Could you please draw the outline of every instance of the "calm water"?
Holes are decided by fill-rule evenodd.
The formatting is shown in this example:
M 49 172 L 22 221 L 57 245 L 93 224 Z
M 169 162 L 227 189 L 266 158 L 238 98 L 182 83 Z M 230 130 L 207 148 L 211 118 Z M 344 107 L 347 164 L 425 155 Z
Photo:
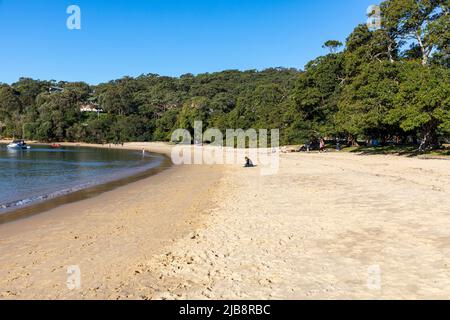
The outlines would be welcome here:
M 144 156 L 141 152 L 117 150 L 75 147 L 64 147 L 60 149 L 50 149 L 46 146 L 32 146 L 32 150 L 24 151 L 7 150 L 6 145 L 0 145 L 0 213 L 8 211 L 34 203 L 70 193 L 76 191 L 136 174 L 158 166 L 163 160 L 162 156 L 148 153 Z

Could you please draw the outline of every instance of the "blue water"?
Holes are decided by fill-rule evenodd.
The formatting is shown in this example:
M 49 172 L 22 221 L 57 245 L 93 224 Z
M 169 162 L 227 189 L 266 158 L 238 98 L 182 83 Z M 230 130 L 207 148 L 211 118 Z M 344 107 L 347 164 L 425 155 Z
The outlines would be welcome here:
M 74 147 L 64 147 L 60 149 L 52 149 L 47 146 L 32 146 L 32 149 L 25 151 L 10 150 L 0 143 L 0 214 L 4 212 L 80 190 L 143 172 L 162 163 L 163 157 L 155 154 L 121 150 Z

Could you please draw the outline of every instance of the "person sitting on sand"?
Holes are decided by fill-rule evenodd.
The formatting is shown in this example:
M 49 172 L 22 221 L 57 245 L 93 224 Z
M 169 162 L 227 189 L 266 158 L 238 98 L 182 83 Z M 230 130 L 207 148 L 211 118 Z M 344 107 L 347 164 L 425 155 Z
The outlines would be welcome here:
M 249 168 L 254 167 L 253 162 L 247 157 L 245 157 L 246 162 L 244 167 L 247 168 Z

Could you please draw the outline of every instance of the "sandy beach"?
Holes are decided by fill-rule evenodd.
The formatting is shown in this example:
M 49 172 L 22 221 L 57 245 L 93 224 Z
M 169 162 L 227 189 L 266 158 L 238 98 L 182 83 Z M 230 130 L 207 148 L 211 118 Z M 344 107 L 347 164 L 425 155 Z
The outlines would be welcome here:
M 262 176 L 257 168 L 245 169 L 238 165 L 194 165 L 174 166 L 156 175 L 102 194 L 96 197 L 65 205 L 26 219 L 0 225 L 0 299 L 279 299 L 446 299 L 450 298 L 450 164 L 447 160 L 409 158 L 394 156 L 370 156 L 344 153 L 308 154 L 281 154 L 280 171 L 274 175 Z M 66 285 L 68 266 L 80 266 L 82 286 L 77 290 L 69 290 Z M 125 148 L 141 149 L 168 154 L 171 148 L 163 144 L 127 144 Z M 380 281 L 376 286 L 371 285 L 375 270 Z

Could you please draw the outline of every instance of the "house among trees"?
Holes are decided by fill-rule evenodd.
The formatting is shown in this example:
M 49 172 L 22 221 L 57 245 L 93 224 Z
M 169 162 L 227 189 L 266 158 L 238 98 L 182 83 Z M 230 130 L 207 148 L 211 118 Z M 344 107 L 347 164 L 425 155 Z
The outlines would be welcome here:
M 90 103 L 85 103 L 87 104 L 82 104 L 80 107 L 80 112 L 85 113 L 93 112 L 98 113 L 103 113 L 104 111 L 103 109 L 99 108 L 100 107 L 96 104 Z
M 94 112 L 98 114 L 101 113 L 105 112 L 104 111 L 101 107 L 100 109 L 98 102 L 97 104 L 97 98 L 93 96 L 89 97 L 86 102 L 82 102 L 80 105 L 80 112 L 85 113 L 94 113 Z
M 60 93 L 64 92 L 64 88 L 59 87 L 55 86 L 51 86 L 49 89 L 49 93 Z

